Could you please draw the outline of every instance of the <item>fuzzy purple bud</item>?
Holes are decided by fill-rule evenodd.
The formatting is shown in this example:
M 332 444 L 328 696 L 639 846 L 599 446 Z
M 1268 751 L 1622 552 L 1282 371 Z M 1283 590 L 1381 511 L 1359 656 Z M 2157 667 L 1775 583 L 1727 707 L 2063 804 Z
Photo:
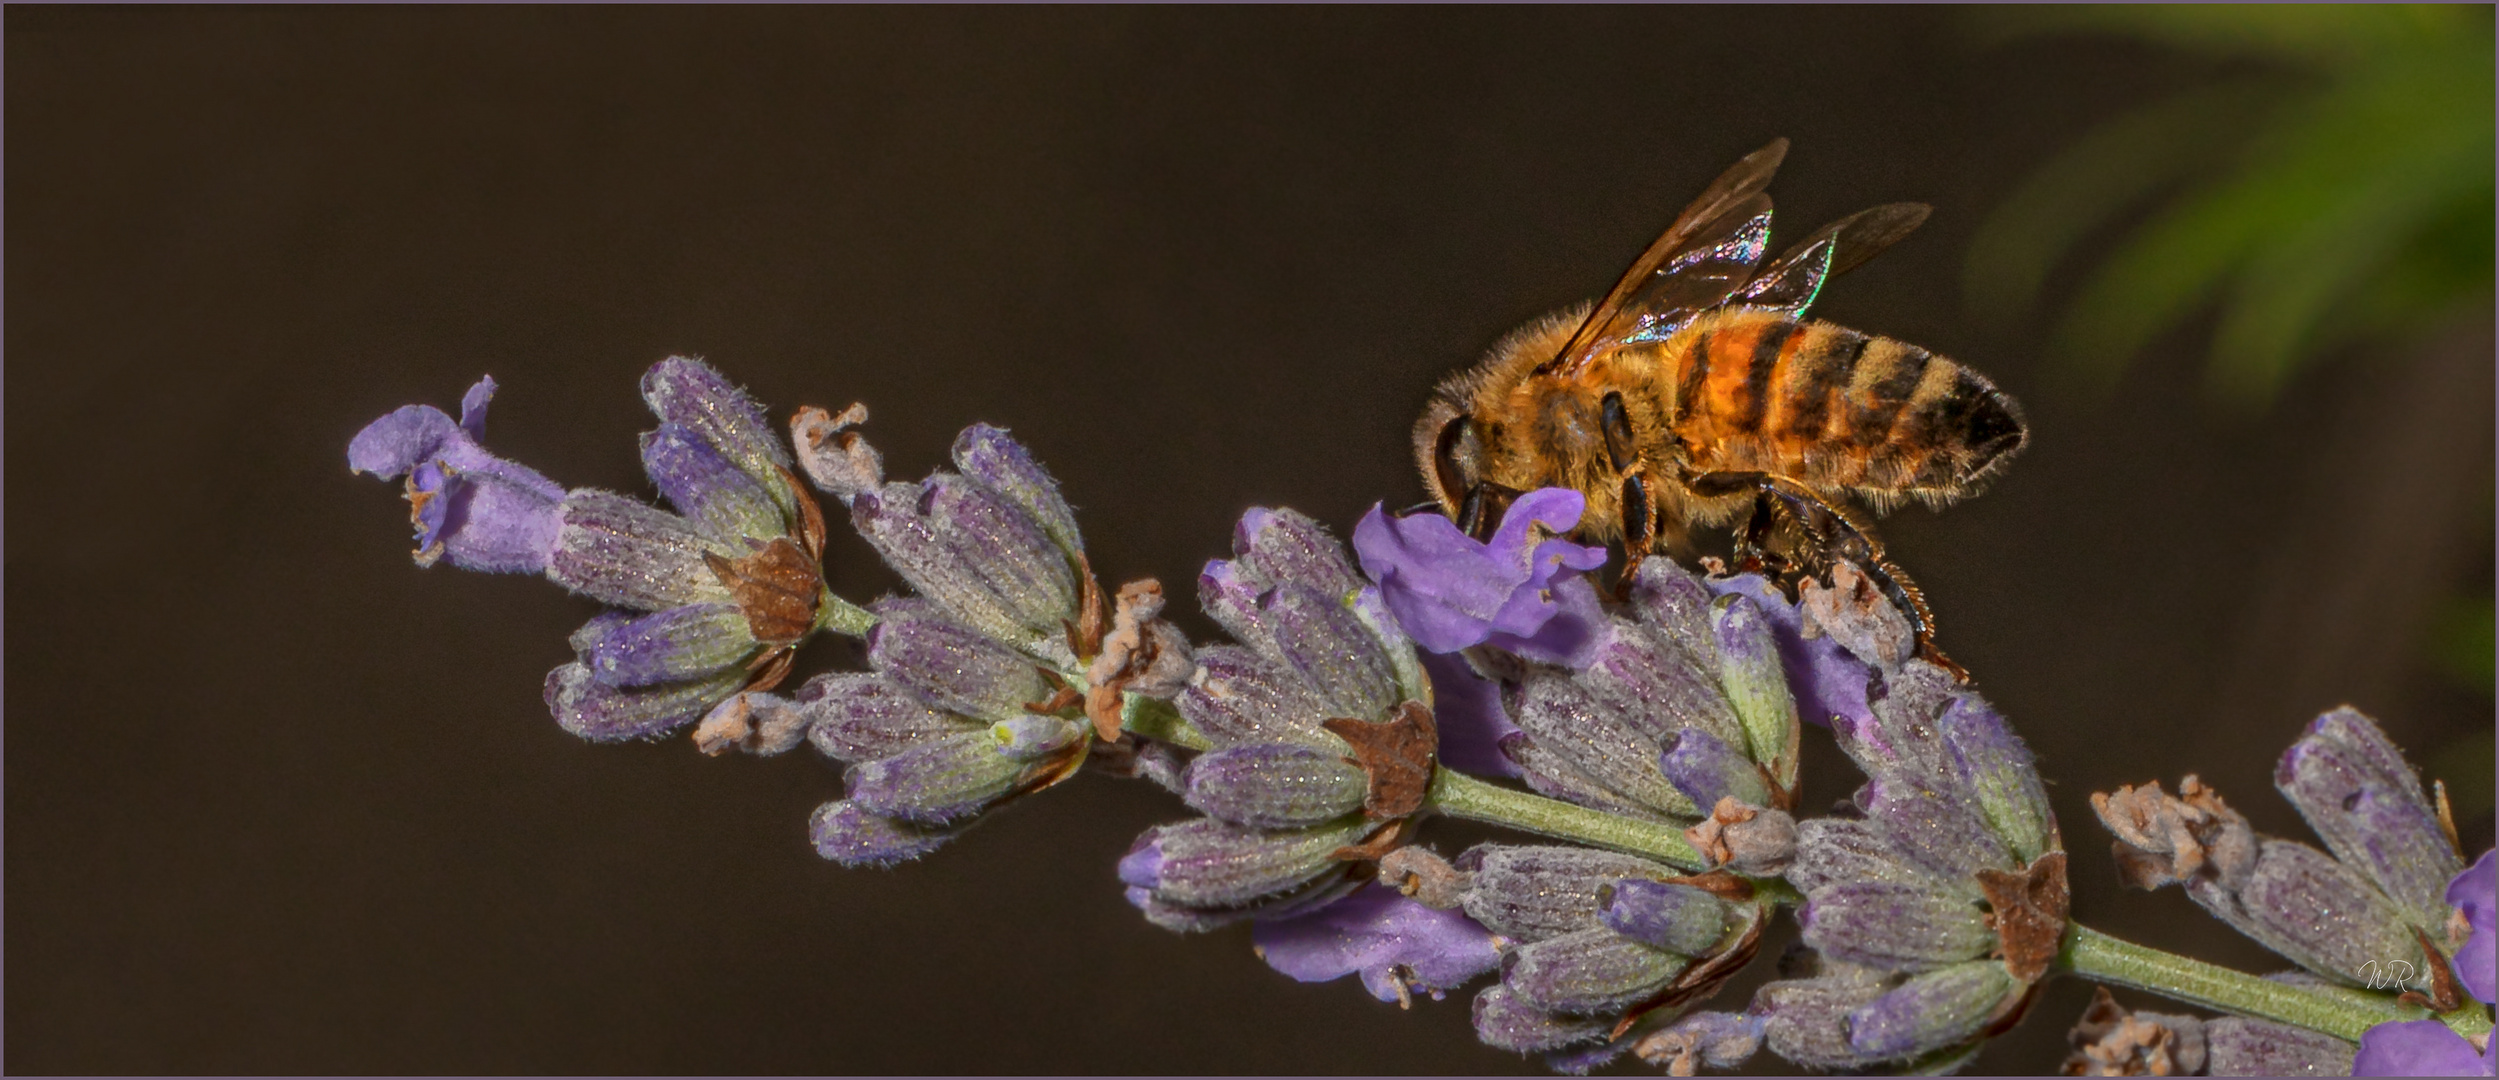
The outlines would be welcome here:
M 1025 713 L 1024 704 L 1045 700 L 1051 695 L 1033 662 L 987 636 L 937 615 L 925 605 L 890 600 L 874 606 L 881 619 L 868 637 L 868 661 L 874 669 L 939 709 L 985 720 L 1007 719 Z
M 1659 767 L 1665 777 L 1697 807 L 1714 807 L 1720 798 L 1731 797 L 1755 806 L 1772 803 L 1768 779 L 1756 763 L 1706 731 L 1689 728 L 1669 736 L 1662 745 Z
M 1024 509 L 1010 499 L 962 477 L 939 473 L 922 484 L 921 511 L 951 553 L 953 565 L 977 577 L 987 594 L 1019 634 L 1046 638 L 1062 633 L 1064 624 L 1076 617 L 1078 586 L 1068 555 Z
M 1773 628 L 1760 606 L 1742 595 L 1721 596 L 1712 606 L 1712 622 L 1719 665 L 1718 674 L 1730 704 L 1749 741 L 1749 755 L 1753 760 L 1777 764 L 1781 772 L 1792 772 L 1799 734 L 1795 702 L 1788 689 L 1786 673 Z M 1761 803 L 1764 799 L 1744 797 L 1744 802 Z M 1703 800 L 1700 805 L 1707 806 L 1716 800 Z
M 1843 962 L 1894 971 L 1926 970 L 1979 956 L 1997 943 L 1976 905 L 1927 888 L 1884 882 L 1857 882 L 1816 890 L 1797 916 L 1805 942 L 1824 955 Z
M 1244 648 L 1218 645 L 1198 652 L 1198 670 L 1174 699 L 1174 705 L 1184 718 L 1218 747 L 1256 743 L 1291 742 L 1341 750 L 1344 744 L 1320 725 L 1334 713 L 1299 675 Z
M 1472 1007 L 1473 1024 L 1479 1040 L 1491 1047 L 1521 1053 L 1544 1052 L 1602 1040 L 1612 1025 L 1610 1020 L 1559 1016 L 1530 1006 L 1505 985 L 1494 985 L 1477 994 Z
M 598 681 L 587 667 L 576 662 L 553 669 L 545 682 L 544 700 L 561 728 L 596 743 L 659 737 L 702 718 L 714 705 L 738 690 L 748 677 L 745 671 L 732 669 L 705 679 L 634 688 L 617 687 Z
M 1263 588 L 1288 581 L 1302 583 L 1325 596 L 1342 600 L 1365 584 L 1347 560 L 1343 549 L 1319 522 L 1291 509 L 1252 508 L 1244 512 L 1236 526 L 1234 548 L 1239 571 Z
M 924 743 L 973 730 L 973 723 L 932 709 L 916 696 L 882 676 L 871 673 L 843 673 L 820 676 L 803 685 L 794 700 L 812 718 L 808 739 L 825 755 L 847 763 L 858 763 L 891 756 Z
M 1498 743 L 1500 751 L 1531 789 L 1539 794 L 1622 816 L 1664 823 L 1672 820 L 1662 811 L 1642 804 L 1611 789 L 1563 756 L 1542 745 L 1522 730 L 1505 734 Z
M 2261 839 L 2255 868 L 2235 891 L 2206 876 L 2189 880 L 2185 888 L 2197 903 L 2244 934 L 2307 969 L 2355 986 L 2385 981 L 2390 965 L 2400 964 L 2408 971 L 2426 970 L 2419 943 L 2397 907 L 2353 869 L 2315 849 L 2295 842 Z
M 1289 581 L 1276 585 L 1262 613 L 1278 654 L 1303 675 L 1326 703 L 1333 716 L 1368 718 L 1380 716 L 1399 702 L 1394 669 L 1380 641 L 1369 632 L 1340 599 L 1332 599 L 1313 587 Z
M 2227 1017 L 2206 1021 L 2206 1070 L 2212 1076 L 2329 1076 L 2354 1075 L 2355 1045 L 2326 1034 L 2285 1024 L 2235 1017 Z M 2409 1071 L 2389 1073 L 2385 1075 L 2407 1075 Z
M 1966 694 L 1956 697 L 1937 721 L 1948 755 L 1949 768 L 1960 789 L 1971 796 L 1994 836 L 2010 850 L 2014 862 L 2026 865 L 2056 846 L 2056 828 L 2032 754 L 2004 721 L 1983 699 Z
M 943 825 L 967 818 L 1011 792 L 1024 777 L 1027 764 L 1005 754 L 998 739 L 989 732 L 977 729 L 919 744 L 887 757 L 860 763 L 847 772 L 849 799 L 871 813 L 922 825 Z
M 1014 503 L 1056 545 L 1070 556 L 1082 551 L 1082 542 L 1071 509 L 1059 493 L 1057 483 L 1029 451 L 1002 429 L 977 423 L 961 432 L 951 454 L 961 474 Z
M 1515 722 L 1541 747 L 1556 754 L 1615 793 L 1654 810 L 1683 817 L 1698 816 L 1696 804 L 1672 786 L 1658 768 L 1660 749 L 1657 740 L 1630 724 L 1567 674 L 1541 671 L 1531 675 L 1523 686 Z
M 1878 775 L 1857 791 L 1855 801 L 1876 833 L 1886 839 L 1901 855 L 1949 879 L 1966 879 L 1983 869 L 2001 869 L 2014 865 L 2003 842 L 1986 828 L 1985 820 L 1974 800 L 1961 792 L 1913 774 Z
M 1819 977 L 1770 983 L 1758 990 L 1751 1009 L 1762 1017 L 1764 1042 L 1775 1055 L 1808 1068 L 1836 1071 L 1863 1069 L 1869 1059 L 1850 1044 L 1847 1019 L 1852 1011 L 1882 995 L 1885 983 L 1872 972 L 1844 967 Z
M 691 429 L 675 424 L 664 424 L 642 437 L 642 458 L 647 476 L 680 513 L 719 540 L 727 541 L 747 537 L 766 540 L 788 532 L 780 503 L 757 480 Z
M 745 615 L 736 604 L 696 604 L 628 619 L 596 618 L 573 635 L 571 644 L 597 680 L 618 687 L 636 687 L 703 677 L 743 663 L 759 648 Z
M 1690 958 L 1637 941 L 1600 926 L 1520 945 L 1504 959 L 1502 982 L 1525 1004 L 1546 1011 L 1571 1014 L 1615 1013 L 1652 997 L 1690 964 Z
M 1343 865 L 1330 857 L 1337 849 L 1355 843 L 1372 826 L 1360 820 L 1301 830 L 1269 832 L 1209 819 L 1199 819 L 1158 827 L 1145 832 L 1118 867 L 1123 883 L 1150 891 L 1160 902 L 1190 908 L 1237 908 L 1293 890 Z
M 1735 910 L 1726 902 L 1702 890 L 1689 885 L 1634 878 L 1613 882 L 1599 888 L 1600 920 L 1610 930 L 1637 941 L 1689 957 L 1705 956 L 1716 950 L 1727 936 Z
M 768 491 L 778 492 L 786 486 L 780 482 L 780 470 L 791 465 L 791 457 L 765 421 L 761 407 L 748 395 L 699 358 L 672 357 L 653 366 L 643 377 L 640 390 L 648 406 L 661 421 L 685 428 L 701 441 L 709 444 Z
M 1600 891 L 1628 879 L 1661 880 L 1675 875 L 1675 871 L 1636 856 L 1565 846 L 1519 846 L 1484 844 L 1469 850 L 1459 863 L 1474 873 L 1461 903 L 1470 916 L 1493 931 L 1522 942 L 1531 942 L 1599 926 Z
M 1945 878 L 1901 858 L 1893 846 L 1866 821 L 1837 818 L 1814 818 L 1798 823 L 1796 856 L 1783 875 L 1799 890 L 1811 892 L 1858 882 L 1885 883 L 1942 893 L 1953 892 L 1974 903 L 1981 893 L 1966 879 Z
M 811 839 L 819 855 L 847 867 L 888 867 L 924 856 L 947 842 L 955 834 L 874 815 L 850 800 L 828 802 L 817 809 L 810 822 Z
M 2433 931 L 2443 927 L 2449 908 L 2442 895 L 2448 883 L 2463 869 L 2463 860 L 2448 842 L 2417 775 L 2373 721 L 2348 707 L 2325 713 L 2283 754 L 2275 774 L 2276 787 L 2293 803 L 2339 861 L 2364 873 L 2392 900 L 2414 926 Z
M 703 558 L 707 552 L 734 558 L 746 553 L 718 545 L 691 522 L 614 493 L 581 488 L 566 495 L 561 508 L 561 525 L 546 575 L 563 586 L 615 606 L 653 612 L 694 604 L 734 602 L 734 597 Z
M 1319 824 L 1360 809 L 1368 785 L 1364 771 L 1346 762 L 1341 755 L 1296 744 L 1252 744 L 1208 752 L 1192 762 L 1184 773 L 1185 803 L 1201 812 L 1239 824 L 1265 828 L 1292 828 Z
M 1851 1049 L 1872 1059 L 1896 1059 L 1914 1057 L 1955 1044 L 1978 1034 L 2009 997 L 2027 990 L 1998 960 L 1975 960 L 1920 974 L 1848 1013 L 1846 1024 Z

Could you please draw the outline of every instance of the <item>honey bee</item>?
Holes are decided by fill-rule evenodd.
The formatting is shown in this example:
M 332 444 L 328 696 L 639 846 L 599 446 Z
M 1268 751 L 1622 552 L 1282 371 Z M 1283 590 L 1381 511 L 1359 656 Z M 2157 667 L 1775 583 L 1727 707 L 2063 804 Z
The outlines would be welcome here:
M 1788 148 L 1783 138 L 1741 160 L 1716 179 L 1644 252 L 1604 300 L 1531 322 L 1499 342 L 1481 363 L 1442 382 L 1413 432 L 1416 460 L 1435 502 L 1472 536 L 1484 537 L 1516 494 L 1550 485 L 1577 489 L 1587 502 L 1576 536 L 1584 542 L 1623 541 L 1626 581 L 1654 546 L 1688 547 L 1689 529 L 1722 526 L 1753 510 L 1735 551 L 1746 568 L 1817 572 L 1839 557 L 1857 563 L 1911 620 L 1921 653 L 1960 673 L 1932 644 L 1932 615 L 1848 499 L 1881 513 L 1912 499 L 1936 507 L 1973 493 L 2024 445 L 2027 432 L 2017 404 L 1977 372 L 1917 346 L 1802 317 L 1828 277 L 1853 268 L 1922 224 L 1929 208 L 1908 202 L 1878 206 L 1830 224 L 1764 264 L 1772 210 L 1764 189 Z

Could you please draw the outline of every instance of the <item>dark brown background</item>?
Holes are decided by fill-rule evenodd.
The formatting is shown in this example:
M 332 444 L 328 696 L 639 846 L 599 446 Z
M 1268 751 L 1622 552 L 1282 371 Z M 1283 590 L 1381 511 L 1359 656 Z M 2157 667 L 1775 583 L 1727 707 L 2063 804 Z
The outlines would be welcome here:
M 2122 42 L 2050 41 L 1981 49 L 1934 10 L 60 9 L 7 10 L 7 1062 L 11 1072 L 1533 1072 L 1471 1042 L 1463 996 L 1401 1014 L 1346 983 L 1301 987 L 1259 965 L 1241 932 L 1187 939 L 1149 927 L 1121 902 L 1110 866 L 1135 832 L 1178 808 L 1150 787 L 1092 778 L 1012 810 L 922 865 L 848 873 L 811 855 L 803 826 L 839 777 L 813 754 L 712 760 L 672 743 L 592 748 L 547 721 L 538 686 L 592 606 L 536 580 L 412 568 L 397 492 L 344 469 L 348 436 L 400 403 L 451 405 L 481 371 L 502 381 L 488 443 L 565 483 L 639 490 L 637 372 L 672 351 L 707 355 L 776 409 L 864 400 L 894 471 L 917 476 L 971 420 L 1009 425 L 1064 478 L 1105 577 L 1189 582 L 1245 505 L 1287 503 L 1345 528 L 1372 502 L 1416 499 L 1402 438 L 1428 384 L 1519 321 L 1597 292 L 1711 174 L 1776 134 L 1796 141 L 1776 191 L 1790 232 L 1882 200 L 1933 202 L 1926 232 L 1834 287 L 1820 314 L 1928 345 L 1986 370 L 2031 407 L 2035 446 L 1983 500 L 1892 519 L 1894 549 L 1929 588 L 1950 646 L 2041 753 L 2078 866 L 2077 913 L 2115 932 L 2259 969 L 2278 966 L 2175 896 L 2118 893 L 2084 797 L 2114 784 L 2202 772 L 2268 831 L 2301 831 L 2268 786 L 2271 760 L 2318 708 L 2355 700 L 2423 758 L 2454 746 L 2487 845 L 2489 697 L 2441 684 L 2418 659 L 2421 614 L 2439 595 L 2488 587 L 2492 393 L 2486 312 L 2428 349 L 2320 371 L 2261 420 L 2222 418 L 2193 392 L 2201 332 L 2169 339 L 2104 407 L 2057 392 L 2036 365 L 2038 328 L 1985 337 L 1961 311 L 1957 274 L 1970 232 L 2018 178 L 2094 120 L 2207 75 L 2204 65 Z M 2086 990 L 2064 983 L 1978 1067 L 2050 1070 Z M 836 547 L 835 586 L 863 600 L 891 584 L 854 539 Z M 1854 783 L 1827 754 L 1808 780 L 1816 804 Z M 813 667 L 856 662 L 825 643 Z

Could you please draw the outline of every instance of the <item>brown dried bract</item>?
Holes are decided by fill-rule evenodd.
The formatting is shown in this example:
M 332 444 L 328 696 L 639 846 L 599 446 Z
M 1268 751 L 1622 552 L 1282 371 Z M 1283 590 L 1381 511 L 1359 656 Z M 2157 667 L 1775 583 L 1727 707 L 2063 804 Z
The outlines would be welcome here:
M 2010 974 L 2026 983 L 2036 982 L 2048 969 L 2058 954 L 2069 910 L 2070 894 L 2066 873 L 2067 856 L 2063 851 L 2049 851 L 2021 871 L 1981 870 L 1974 876 L 1993 912 L 1991 918 L 1999 938 L 1999 951 Z
M 1079 661 L 1089 663 L 1099 654 L 1103 637 L 1108 628 L 1110 617 L 1103 594 L 1085 556 L 1078 552 L 1075 567 L 1079 581 L 1078 616 L 1075 621 L 1063 621 L 1067 644 Z
M 1352 746 L 1355 755 L 1350 761 L 1364 770 L 1369 781 L 1364 801 L 1364 815 L 1375 820 L 1402 818 L 1418 810 L 1427 794 L 1436 763 L 1437 733 L 1432 711 L 1420 702 L 1406 701 L 1385 721 L 1369 722 L 1351 718 L 1331 718 L 1322 725 Z
M 2074 1051 L 2062 1063 L 2061 1074 L 2071 1076 L 2165 1076 L 2198 1074 L 2204 1066 L 2204 1053 L 2198 1042 L 2155 1018 L 2139 1016 L 2118 1005 L 2105 987 L 2096 987 L 2092 1002 L 2068 1037 Z
M 1398 849 L 1407 830 L 1408 820 L 1400 819 L 1392 821 L 1367 836 L 1359 843 L 1338 848 L 1330 853 L 1330 860 L 1344 862 L 1378 862 Z
M 1828 588 L 1809 576 L 1797 583 L 1799 603 L 1808 617 L 1807 634 L 1817 629 L 1833 637 L 1853 654 L 1874 659 L 1885 667 L 1896 667 L 1907 659 L 1916 645 L 1915 630 L 1909 619 L 1886 598 L 1877 584 L 1854 564 L 1843 560 L 1833 562 L 1830 571 L 1831 584 Z
M 1180 690 L 1196 667 L 1184 635 L 1160 617 L 1165 602 L 1161 586 L 1155 579 L 1143 579 L 1121 587 L 1109 632 L 1094 637 L 1095 650 L 1087 676 L 1086 711 L 1103 741 L 1117 739 L 1123 722 L 1123 695 L 1130 692 L 1166 699 Z M 1087 611 L 1098 605 L 1098 598 L 1087 601 Z
M 2094 792 L 2090 799 L 2096 815 L 2117 839 L 2111 848 L 2124 883 L 2145 890 L 2187 880 L 2201 873 L 2211 873 L 2226 887 L 2237 887 L 2255 867 L 2256 839 L 2246 820 L 2228 807 L 2217 793 L 2190 774 L 2181 780 L 2179 796 L 2168 796 L 2156 782 L 2137 787 L 2121 786 L 2114 794 Z
M 1378 860 L 1379 880 L 1427 907 L 1445 910 L 1458 908 L 1471 877 L 1428 849 L 1417 847 L 1404 847 L 1388 853 Z
M 2415 991 L 2408 991 L 2398 996 L 2402 1000 L 2411 1001 L 2438 1013 L 2450 1012 L 2462 1006 L 2465 1000 L 2461 987 L 2448 960 L 2434 944 L 2428 934 L 2415 927 L 2414 933 L 2426 958 L 2427 973 L 2430 981 L 2430 992 L 2425 995 Z
M 733 560 L 709 551 L 704 554 L 705 562 L 738 603 L 756 640 L 775 645 L 795 644 L 813 630 L 824 585 L 819 564 L 791 539 L 782 536 L 744 557 Z

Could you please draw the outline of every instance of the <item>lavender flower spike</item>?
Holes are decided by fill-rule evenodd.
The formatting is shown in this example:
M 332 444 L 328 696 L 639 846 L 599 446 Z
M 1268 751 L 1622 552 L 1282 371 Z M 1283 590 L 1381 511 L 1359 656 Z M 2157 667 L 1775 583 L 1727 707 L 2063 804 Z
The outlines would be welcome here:
M 1606 550 L 1552 538 L 1576 526 L 1584 509 L 1584 496 L 1574 490 L 1548 487 L 1521 496 L 1512 504 L 1490 544 L 1474 541 L 1445 518 L 1430 513 L 1391 519 L 1376 505 L 1356 527 L 1353 540 L 1363 571 L 1380 584 L 1384 601 L 1399 622 L 1427 651 L 1447 653 L 1488 642 L 1532 658 L 1560 663 L 1584 663 L 1598 609 L 1592 585 L 1565 572 L 1593 570 L 1605 563 Z
M 2352 1069 L 2353 1076 L 2499 1076 L 2499 1039 L 2484 1034 L 2485 1044 L 2479 1050 L 2439 1019 L 2381 1023 L 2364 1032 Z M 2486 1005 L 2494 999 L 2494 901 L 2499 887 L 2499 853 L 2485 852 L 2473 865 L 2454 877 L 2443 895 L 2470 934 L 2456 950 L 2454 969 L 2457 980 L 2476 1000 Z
M 406 476 L 406 492 L 416 530 L 415 562 L 426 567 L 446 556 L 454 566 L 483 572 L 538 573 L 545 571 L 556 544 L 563 488 L 533 470 L 490 454 L 479 444 L 488 404 L 497 386 L 490 377 L 483 377 L 464 395 L 459 423 L 432 406 L 407 405 L 365 427 L 351 442 L 348 455 L 351 469 L 388 479 Z

